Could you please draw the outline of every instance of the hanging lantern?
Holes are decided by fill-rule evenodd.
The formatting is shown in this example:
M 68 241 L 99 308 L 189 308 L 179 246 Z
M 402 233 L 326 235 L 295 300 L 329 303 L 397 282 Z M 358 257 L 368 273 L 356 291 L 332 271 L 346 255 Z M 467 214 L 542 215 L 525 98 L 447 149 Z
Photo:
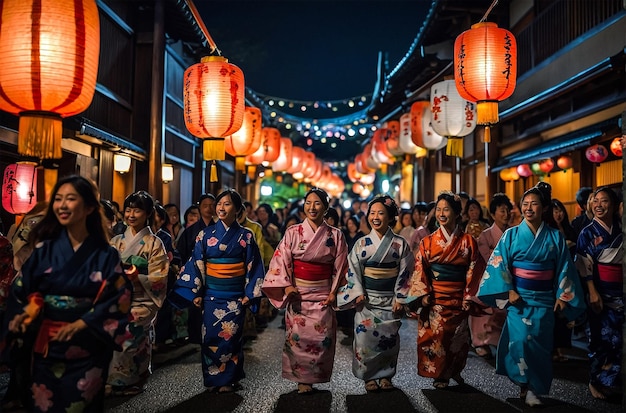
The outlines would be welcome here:
M 557 166 L 565 172 L 567 169 L 571 168 L 573 164 L 573 160 L 570 156 L 564 155 L 565 156 L 560 156 L 557 160 Z
M 417 146 L 423 147 L 422 137 L 423 133 L 422 126 L 423 126 L 422 119 L 425 109 L 430 105 L 430 101 L 417 101 L 412 104 L 410 110 L 410 115 L 411 127 L 410 132 L 413 143 Z
M 530 168 L 533 174 L 538 175 L 542 175 L 543 173 L 540 167 L 539 163 L 535 162 L 537 163 L 532 163 L 530 166 Z
M 506 182 L 507 182 L 511 180 L 510 175 L 510 169 L 508 168 L 501 170 L 499 174 L 500 179 Z
M 245 107 L 242 125 L 240 129 L 225 139 L 225 151 L 230 155 L 235 157 L 235 165 L 237 170 L 245 171 L 245 157 L 254 153 L 261 146 L 262 130 L 262 114 L 260 109 L 253 107 Z
M 540 161 L 539 166 L 541 172 L 548 174 L 551 172 L 554 167 L 554 161 L 550 158 Z
M 520 176 L 517 171 L 517 169 L 516 167 L 507 168 L 509 169 L 509 178 L 513 181 L 519 180 Z
M 300 147 L 294 146 L 292 149 L 292 160 L 291 167 L 286 170 L 286 172 L 292 175 L 300 171 L 302 167 L 302 163 L 305 156 L 305 150 Z
M 122 154 L 114 154 L 113 160 L 114 170 L 122 174 L 129 172 L 132 163 L 132 159 L 128 155 Z
M 382 128 L 375 131 L 372 138 L 372 145 L 371 150 L 372 158 L 376 161 L 381 164 L 387 164 L 392 165 L 394 162 L 394 157 L 392 153 L 387 149 L 386 142 L 389 133 L 389 129 Z
M 201 63 L 195 64 L 185 70 L 184 77 L 184 90 L 183 95 L 185 124 L 190 133 L 205 140 L 203 144 L 203 156 L 205 160 L 212 160 L 210 182 L 218 181 L 215 160 L 225 160 L 225 144 L 224 137 L 231 135 L 241 128 L 245 110 L 245 93 L 243 72 L 236 66 L 229 63 L 226 58 L 219 56 L 209 56 L 201 58 Z
M 349 180 L 354 183 L 358 182 L 362 174 L 359 173 L 356 169 L 356 164 L 354 163 L 349 163 L 347 166 L 347 175 Z
M 522 164 L 517 167 L 517 171 L 518 175 L 524 178 L 530 177 L 533 173 L 529 165 L 527 164 Z
M 0 54 L 4 60 L 0 70 L 0 109 L 19 116 L 18 151 L 20 155 L 42 159 L 57 159 L 62 157 L 61 141 L 62 137 L 62 118 L 75 115 L 87 109 L 92 100 L 96 85 L 100 40 L 99 13 L 95 0 L 3 0 L 0 9 Z
M 416 154 L 426 151 L 422 148 L 421 148 L 414 143 L 412 139 L 411 122 L 411 112 L 402 115 L 399 122 L 400 124 L 399 141 L 398 145 L 401 152 L 405 154 Z
M 447 139 L 436 133 L 431 125 L 432 114 L 429 101 L 420 101 L 414 103 L 411 107 L 411 139 L 417 146 L 431 150 L 438 150 L 446 146 L 447 143 Z
M 498 102 L 510 97 L 514 91 L 516 85 L 517 67 L 517 49 L 516 40 L 512 33 L 491 22 L 481 22 L 471 26 L 471 29 L 460 34 L 455 40 L 454 51 L 455 80 L 457 89 L 461 97 L 472 102 L 477 102 L 477 124 L 486 126 L 484 138 L 484 142 L 490 142 L 490 126 L 499 121 Z
M 5 168 L 2 187 L 2 205 L 5 210 L 12 214 L 26 214 L 34 207 L 37 202 L 37 164 L 30 162 L 17 162 L 19 163 L 9 165 Z
M 614 138 L 610 145 L 610 149 L 613 154 L 618 157 L 622 157 L 623 151 L 623 138 L 621 137 L 618 137 Z
M 598 164 L 604 161 L 608 156 L 608 151 L 604 146 L 599 144 L 595 144 L 587 148 L 585 152 L 585 155 L 588 160 L 593 163 Z
M 277 159 L 272 163 L 272 170 L 276 172 L 283 172 L 287 170 L 292 164 L 293 143 L 290 138 L 280 137 L 280 146 L 279 155 Z
M 476 126 L 476 105 L 472 102 L 466 100 L 462 98 L 456 88 L 455 81 L 451 79 L 434 84 L 431 88 L 431 96 L 430 101 L 432 116 L 431 123 L 434 131 L 438 134 L 448 138 L 446 150 L 447 156 L 463 157 L 463 142 L 462 137 L 466 136 L 473 132 Z
M 270 127 L 262 128 L 262 143 L 256 152 L 246 157 L 246 164 L 252 164 L 256 165 L 260 164 L 269 165 L 269 163 L 274 162 L 278 157 L 280 153 L 280 141 L 281 137 L 280 132 L 278 129 Z

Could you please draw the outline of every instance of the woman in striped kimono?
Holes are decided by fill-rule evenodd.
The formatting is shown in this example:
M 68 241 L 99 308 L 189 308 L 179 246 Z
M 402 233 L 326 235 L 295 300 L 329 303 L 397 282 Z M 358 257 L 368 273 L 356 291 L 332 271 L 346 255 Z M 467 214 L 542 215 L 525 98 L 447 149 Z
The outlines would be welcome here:
M 520 397 L 530 407 L 542 404 L 537 395 L 549 394 L 552 378 L 552 355 L 555 312 L 570 320 L 575 320 L 585 309 L 579 277 L 575 269 L 563 235 L 558 230 L 547 225 L 548 219 L 552 217 L 551 204 L 551 188 L 548 183 L 540 182 L 536 186 L 526 191 L 521 200 L 521 209 L 524 219 L 518 226 L 507 229 L 499 241 L 491 256 L 480 284 L 478 298 L 487 305 L 507 309 L 507 316 L 497 350 L 496 373 L 507 376 L 520 387 Z
M 243 210 L 243 202 L 240 195 L 230 188 L 216 197 L 216 213 L 219 221 L 199 232 L 191 257 L 181 270 L 170 297 L 173 304 L 179 308 L 193 304 L 202 310 L 203 317 L 201 355 L 204 386 L 209 390 L 225 394 L 240 389 L 239 381 L 245 377 L 244 368 L 243 335 L 246 307 L 251 306 L 251 311 L 256 312 L 256 307 L 260 298 L 264 272 L 263 262 L 253 234 L 250 230 L 239 225 L 236 219 L 239 212 Z
M 394 200 L 388 195 L 375 197 L 370 203 L 367 215 L 372 231 L 366 236 L 358 240 L 349 255 L 349 270 L 346 276 L 347 284 L 341 287 L 337 296 L 337 307 L 341 310 L 356 307 L 352 370 L 355 376 L 365 381 L 365 387 L 368 392 L 393 389 L 391 378 L 395 375 L 400 345 L 399 331 L 401 324 L 401 314 L 408 290 L 408 282 L 414 268 L 414 257 L 406 240 L 392 231 L 398 215 L 398 208 Z
M 434 378 L 434 388 L 446 388 L 451 377 L 459 384 L 465 383 L 460 374 L 466 363 L 470 342 L 468 320 L 469 312 L 478 306 L 470 299 L 475 293 L 484 268 L 484 262 L 474 238 L 460 229 L 461 211 L 461 199 L 451 192 L 444 191 L 438 197 L 434 213 L 441 227 L 421 241 L 415 260 L 415 270 L 412 276 L 407 301 L 411 310 L 419 312 L 411 315 L 418 318 L 418 372 L 420 376 Z
M 347 270 L 347 246 L 343 233 L 339 229 L 327 225 L 324 220 L 324 215 L 329 206 L 329 197 L 323 189 L 313 188 L 305 194 L 304 211 L 307 218 L 300 224 L 294 225 L 287 229 L 272 258 L 262 289 L 275 307 L 285 309 L 286 336 L 282 359 L 283 368 L 282 377 L 298 383 L 298 393 L 307 394 L 313 391 L 312 384 L 329 382 L 332 374 L 335 350 L 337 322 L 333 308 L 340 283 L 344 281 Z

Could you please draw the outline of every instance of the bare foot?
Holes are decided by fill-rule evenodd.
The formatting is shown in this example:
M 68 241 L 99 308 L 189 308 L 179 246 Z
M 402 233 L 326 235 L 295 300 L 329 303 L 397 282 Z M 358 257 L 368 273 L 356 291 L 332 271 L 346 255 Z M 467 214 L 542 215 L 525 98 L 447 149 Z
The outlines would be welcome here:
M 593 385 L 594 384 L 589 383 L 589 389 L 592 395 L 595 399 L 599 399 L 603 400 L 606 399 L 607 396 L 598 388 Z

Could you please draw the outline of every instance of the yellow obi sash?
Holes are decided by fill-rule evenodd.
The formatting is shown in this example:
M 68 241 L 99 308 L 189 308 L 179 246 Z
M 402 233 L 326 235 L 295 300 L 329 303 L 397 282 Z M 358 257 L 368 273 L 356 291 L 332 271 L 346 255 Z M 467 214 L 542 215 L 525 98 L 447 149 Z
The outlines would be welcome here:
M 363 283 L 365 288 L 369 290 L 386 291 L 394 291 L 398 272 L 397 267 L 384 268 L 378 267 L 365 266 L 364 271 Z

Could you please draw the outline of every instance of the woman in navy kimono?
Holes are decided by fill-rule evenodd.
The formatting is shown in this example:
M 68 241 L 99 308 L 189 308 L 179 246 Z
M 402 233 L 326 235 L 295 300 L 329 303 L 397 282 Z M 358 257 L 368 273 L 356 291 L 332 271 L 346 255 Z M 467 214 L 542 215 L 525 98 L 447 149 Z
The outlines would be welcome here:
M 15 316 L 8 327 L 15 333 L 24 332 L 27 326 L 36 321 L 40 323 L 34 348 L 32 377 L 33 411 L 103 411 L 104 387 L 114 349 L 119 349 L 126 329 L 131 297 L 131 284 L 123 273 L 118 252 L 109 246 L 96 187 L 84 177 L 72 176 L 59 180 L 52 191 L 52 197 L 44 218 L 30 233 L 29 238 L 35 247 L 30 257 L 23 265 L 13 287 L 17 298 L 26 304 L 22 313 Z
M 171 302 L 178 307 L 192 304 L 203 309 L 202 344 L 201 348 L 204 383 L 208 390 L 223 393 L 232 392 L 239 388 L 239 381 L 244 378 L 243 328 L 245 317 L 245 307 L 254 303 L 261 298 L 261 287 L 264 275 L 263 262 L 252 232 L 248 229 L 240 226 L 236 219 L 238 214 L 243 210 L 243 203 L 239 194 L 233 190 L 226 190 L 216 197 L 216 212 L 219 222 L 200 231 L 191 257 L 181 270 L 170 297 Z

